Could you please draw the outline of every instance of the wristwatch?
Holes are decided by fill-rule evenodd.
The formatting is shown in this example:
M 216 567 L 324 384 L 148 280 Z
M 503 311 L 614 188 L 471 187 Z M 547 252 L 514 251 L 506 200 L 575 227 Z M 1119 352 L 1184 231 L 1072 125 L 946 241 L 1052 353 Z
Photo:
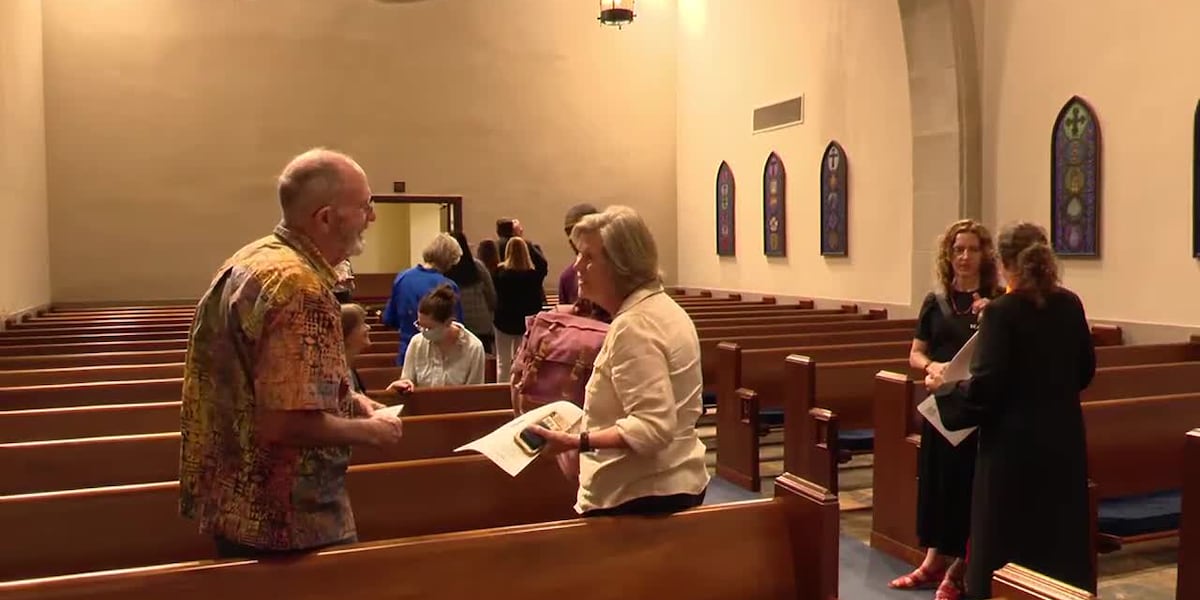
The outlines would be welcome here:
M 590 444 L 589 431 L 581 431 L 579 438 L 580 442 L 579 451 L 582 452 L 589 452 L 593 449 Z

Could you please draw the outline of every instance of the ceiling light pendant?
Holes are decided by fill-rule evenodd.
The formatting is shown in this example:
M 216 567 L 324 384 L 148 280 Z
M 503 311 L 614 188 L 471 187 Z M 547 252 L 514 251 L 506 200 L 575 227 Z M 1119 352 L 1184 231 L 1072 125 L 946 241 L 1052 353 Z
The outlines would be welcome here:
M 635 17 L 634 6 L 636 0 L 601 0 L 600 5 L 600 15 L 598 19 L 603 25 L 616 26 L 620 29 L 625 25 L 632 23 Z

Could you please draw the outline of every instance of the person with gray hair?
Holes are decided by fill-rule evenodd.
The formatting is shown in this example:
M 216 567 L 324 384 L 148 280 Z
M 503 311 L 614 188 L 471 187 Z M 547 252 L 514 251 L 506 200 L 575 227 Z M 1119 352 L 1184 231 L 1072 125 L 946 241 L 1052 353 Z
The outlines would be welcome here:
M 336 265 L 363 250 L 363 233 L 375 218 L 367 179 L 361 168 L 345 154 L 318 148 L 294 157 L 279 177 L 277 191 L 283 219 L 271 234 L 242 247 L 218 269 L 196 309 L 185 361 L 180 417 L 179 508 L 181 516 L 199 521 L 199 532 L 213 537 L 219 557 L 256 557 L 289 553 L 357 541 L 356 526 L 344 483 L 352 445 L 390 445 L 400 440 L 401 421 L 375 409 L 379 406 L 352 389 L 343 337 L 341 309 L 334 295 Z
M 424 297 L 440 285 L 447 284 L 454 290 L 456 297 L 460 294 L 459 285 L 444 275 L 461 259 L 462 251 L 457 240 L 448 233 L 443 232 L 436 235 L 422 252 L 422 262 L 397 274 L 394 280 L 390 297 L 382 313 L 382 323 L 401 332 L 396 364 L 403 367 L 409 341 L 420 332 L 417 323 L 419 304 Z M 455 320 L 463 322 L 463 308 L 460 300 L 455 301 Z
M 598 214 L 586 215 L 573 227 L 571 238 L 579 253 L 575 263 L 581 296 L 603 308 L 614 317 L 597 357 L 586 390 L 583 419 L 579 433 L 548 430 L 534 425 L 528 431 L 547 439 L 543 452 L 555 455 L 567 476 L 579 482 L 575 510 L 584 516 L 669 513 L 701 505 L 710 478 L 705 465 L 705 448 L 694 427 L 701 413 L 702 376 L 698 335 L 690 316 L 664 291 L 655 240 L 641 217 L 629 207 L 613 206 Z

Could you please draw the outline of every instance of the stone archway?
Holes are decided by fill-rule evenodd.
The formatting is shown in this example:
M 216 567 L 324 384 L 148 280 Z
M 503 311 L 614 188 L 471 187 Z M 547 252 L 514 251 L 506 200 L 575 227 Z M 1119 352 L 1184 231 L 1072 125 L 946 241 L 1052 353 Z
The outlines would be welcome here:
M 982 115 L 980 92 L 981 86 L 971 2 L 963 0 L 898 0 L 908 67 L 913 142 L 912 283 L 911 306 L 918 306 L 930 288 L 936 237 L 948 223 L 958 218 L 982 218 Z

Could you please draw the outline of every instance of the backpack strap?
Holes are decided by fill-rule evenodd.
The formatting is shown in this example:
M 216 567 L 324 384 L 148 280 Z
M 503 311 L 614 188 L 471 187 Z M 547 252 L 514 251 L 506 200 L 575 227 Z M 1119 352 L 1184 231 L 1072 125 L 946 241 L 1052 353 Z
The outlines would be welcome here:
M 969 327 L 964 325 L 961 319 L 954 313 L 949 304 L 948 298 L 945 292 L 936 292 L 935 297 L 942 313 L 948 323 L 966 337 L 970 337 L 973 333 Z

